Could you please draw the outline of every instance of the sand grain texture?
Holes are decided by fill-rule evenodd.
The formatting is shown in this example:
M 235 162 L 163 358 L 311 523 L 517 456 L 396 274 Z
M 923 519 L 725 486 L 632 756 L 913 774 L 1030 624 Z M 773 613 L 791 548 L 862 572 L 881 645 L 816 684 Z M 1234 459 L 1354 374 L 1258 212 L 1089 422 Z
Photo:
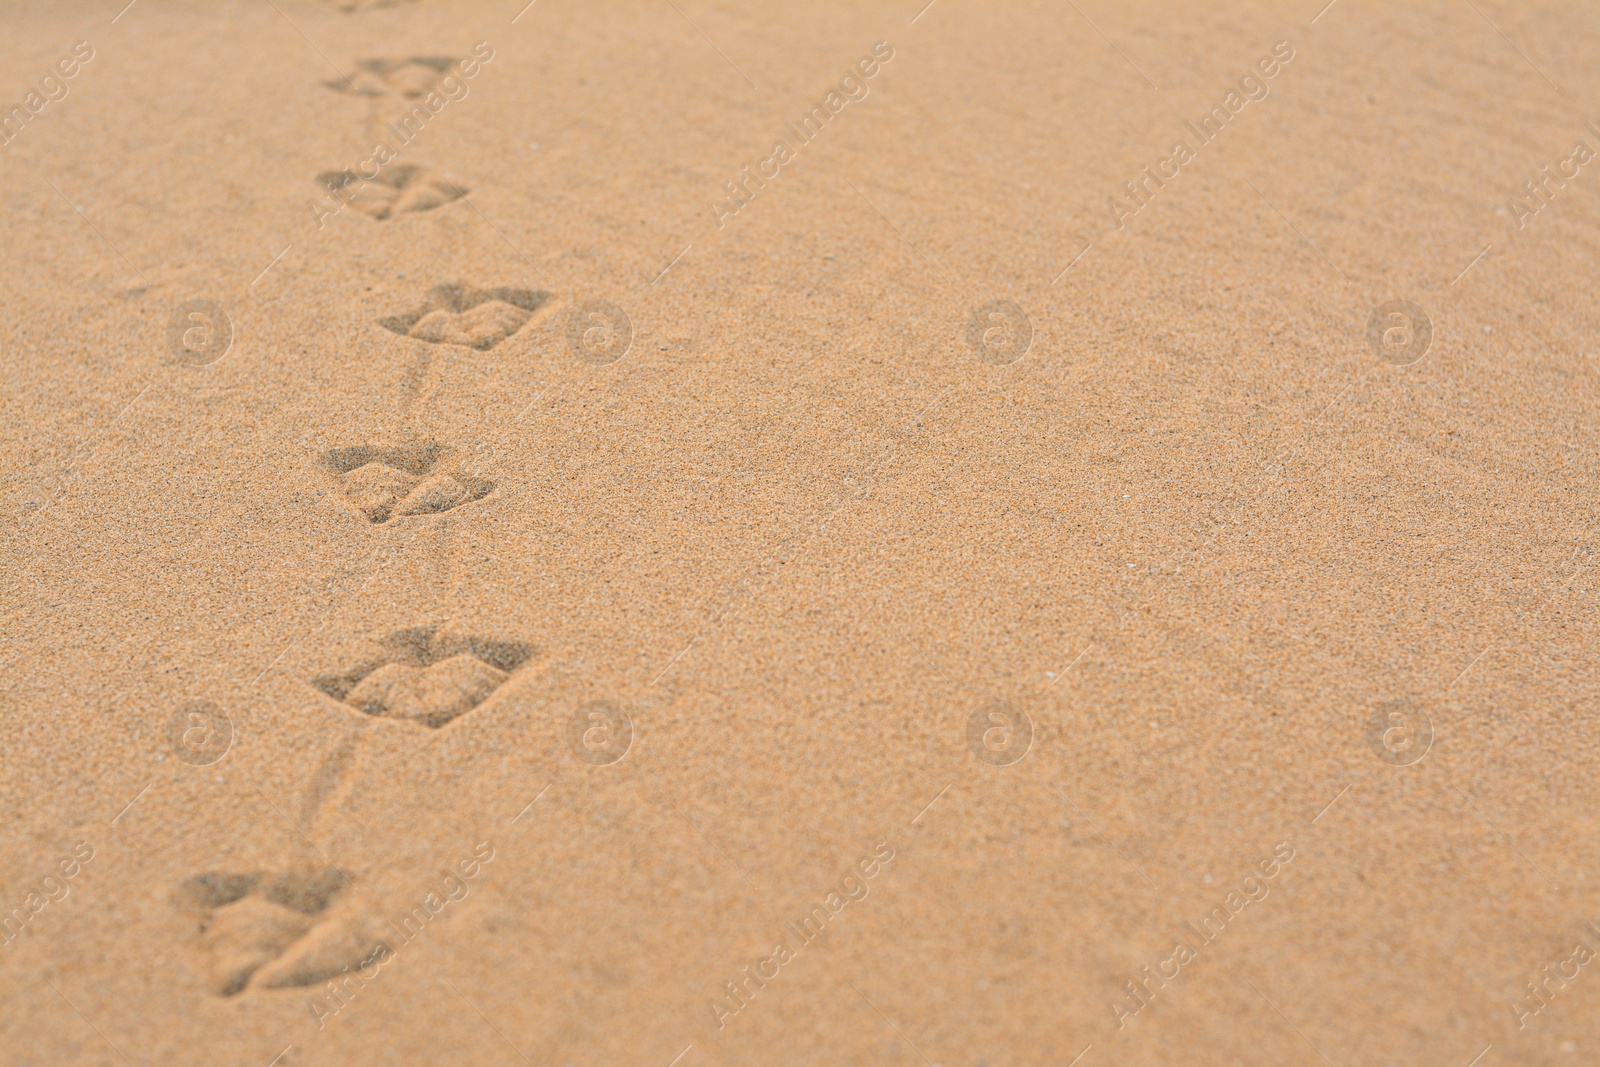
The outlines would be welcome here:
M 0 587 L 0 1063 L 9 1064 L 595 1064 L 1558 1065 L 1600 1062 L 1600 912 L 1596 578 L 1600 354 L 1600 32 L 1588 7 L 1554 2 L 727 4 L 390 2 L 0 4 L 0 110 L 22 106 L 0 145 L 0 512 L 6 581 Z

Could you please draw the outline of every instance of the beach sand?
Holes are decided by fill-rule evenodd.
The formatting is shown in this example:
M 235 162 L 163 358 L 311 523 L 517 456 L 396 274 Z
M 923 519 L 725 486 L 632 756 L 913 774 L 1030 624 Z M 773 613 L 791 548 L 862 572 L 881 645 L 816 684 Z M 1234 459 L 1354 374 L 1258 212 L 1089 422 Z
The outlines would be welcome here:
M 0 1062 L 7 1064 L 915 1065 L 1579 1064 L 1600 1059 L 1600 916 L 1596 581 L 1600 33 L 1582 5 L 1555 3 L 804 3 L 202 3 L 116 1 L 0 8 L 3 362 L 0 453 L 5 556 L 0 701 Z

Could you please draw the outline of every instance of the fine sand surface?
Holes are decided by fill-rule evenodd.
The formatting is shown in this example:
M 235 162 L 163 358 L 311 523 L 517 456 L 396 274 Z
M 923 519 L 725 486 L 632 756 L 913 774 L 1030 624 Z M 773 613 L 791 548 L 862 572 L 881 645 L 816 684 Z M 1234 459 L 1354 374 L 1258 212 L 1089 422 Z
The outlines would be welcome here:
M 1595 614 L 1600 393 L 1600 23 L 1579 2 L 1007 3 L 464 2 L 3 3 L 0 7 L 0 309 L 0 620 L 0 1065 L 1057 1065 L 1572 1065 L 1600 1063 L 1600 635 Z

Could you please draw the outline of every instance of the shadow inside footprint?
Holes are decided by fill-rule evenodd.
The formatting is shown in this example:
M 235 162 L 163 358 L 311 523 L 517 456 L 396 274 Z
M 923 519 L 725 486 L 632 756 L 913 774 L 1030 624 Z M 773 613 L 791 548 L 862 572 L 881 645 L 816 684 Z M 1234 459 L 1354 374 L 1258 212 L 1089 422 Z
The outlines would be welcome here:
M 410 165 L 395 165 L 379 171 L 375 178 L 364 178 L 348 168 L 319 174 L 317 180 L 326 190 L 348 206 L 377 220 L 387 220 L 399 214 L 428 211 L 463 197 L 469 190 L 420 166 Z
M 379 324 L 394 333 L 435 344 L 456 344 L 480 350 L 490 349 L 513 334 L 529 321 L 552 297 L 546 292 L 505 287 L 482 290 L 459 285 L 438 285 L 431 289 L 422 304 L 411 312 L 378 320 Z
M 331 449 L 322 458 L 322 465 L 333 475 L 348 502 L 374 523 L 385 523 L 394 518 L 441 513 L 482 498 L 494 489 L 494 482 L 445 469 L 449 450 L 436 442 L 403 446 L 360 446 Z
M 456 61 L 448 56 L 411 56 L 401 59 L 378 58 L 362 60 L 357 63 L 353 75 L 324 81 L 325 86 L 338 92 L 368 97 L 396 95 L 409 99 L 420 98 L 436 87 L 451 70 Z
M 529 644 L 468 633 L 451 624 L 396 630 L 383 639 L 379 655 L 344 672 L 320 675 L 311 679 L 311 684 L 334 699 L 372 716 L 404 719 L 437 729 L 482 703 L 534 654 Z
M 376 918 L 350 897 L 352 906 L 342 910 L 333 906 L 348 885 L 342 874 L 332 869 L 297 873 L 252 872 L 243 874 L 208 872 L 189 879 L 177 890 L 176 903 L 195 918 L 210 955 L 209 984 L 218 995 L 231 998 L 249 986 L 267 989 L 311 986 L 368 962 L 390 949 Z

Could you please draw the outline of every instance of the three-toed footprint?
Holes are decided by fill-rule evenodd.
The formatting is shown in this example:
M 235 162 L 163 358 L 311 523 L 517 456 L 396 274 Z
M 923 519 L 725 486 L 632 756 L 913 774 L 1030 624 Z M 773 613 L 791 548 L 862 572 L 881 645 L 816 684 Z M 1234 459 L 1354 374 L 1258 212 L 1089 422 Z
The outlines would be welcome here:
M 372 716 L 403 719 L 437 729 L 486 701 L 535 651 L 524 642 L 487 637 L 448 623 L 395 630 L 382 639 L 374 653 L 345 670 L 312 677 L 311 684 L 332 698 Z
M 368 97 L 399 96 L 409 99 L 420 98 L 436 87 L 457 61 L 449 56 L 411 56 L 400 59 L 378 58 L 358 61 L 352 76 L 326 80 L 323 85 L 338 92 Z
M 208 982 L 214 992 L 228 998 L 249 988 L 278 989 L 310 986 L 367 963 L 389 950 L 384 928 L 362 894 L 350 887 L 341 872 L 324 868 L 293 872 L 205 873 L 187 880 L 177 892 L 177 904 L 195 919 L 209 957 Z
M 373 523 L 383 523 L 405 517 L 437 514 L 485 497 L 494 489 L 494 482 L 463 473 L 454 451 L 434 441 L 407 445 L 345 447 L 332 449 L 323 455 L 322 464 L 348 503 Z
M 378 320 L 379 324 L 394 333 L 435 344 L 454 344 L 481 350 L 490 349 L 515 333 L 552 299 L 548 292 L 505 287 L 478 289 L 456 284 L 434 286 L 419 306 L 407 313 Z
M 348 206 L 379 221 L 387 220 L 401 214 L 429 211 L 464 197 L 469 189 L 422 166 L 402 164 L 380 169 L 374 177 L 359 175 L 350 168 L 318 174 L 317 181 L 328 192 Z

